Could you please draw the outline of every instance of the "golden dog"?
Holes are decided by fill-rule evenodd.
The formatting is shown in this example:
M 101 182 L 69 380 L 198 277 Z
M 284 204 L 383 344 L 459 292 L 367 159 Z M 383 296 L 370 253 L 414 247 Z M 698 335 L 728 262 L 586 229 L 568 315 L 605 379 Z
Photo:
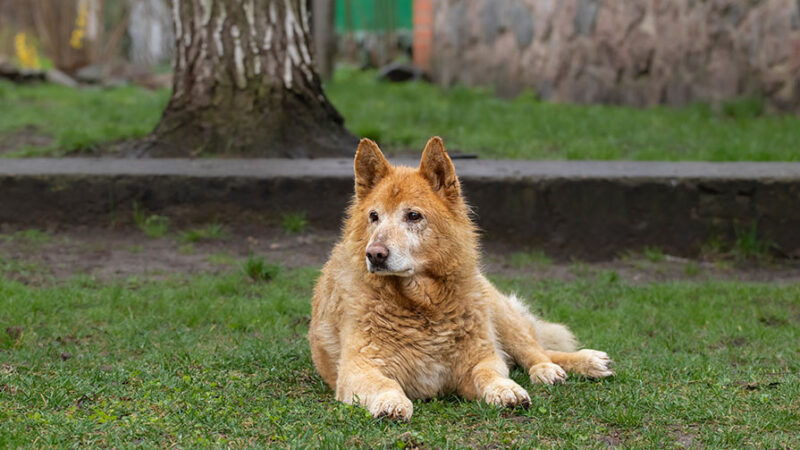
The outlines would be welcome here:
M 348 212 L 343 234 L 323 269 L 314 291 L 309 338 L 314 365 L 341 402 L 362 404 L 373 416 L 409 420 L 413 411 L 412 399 L 426 399 L 448 392 L 500 406 L 527 406 L 531 402 L 528 393 L 509 377 L 509 365 L 516 364 L 527 369 L 533 382 L 552 384 L 564 381 L 568 371 L 590 377 L 612 376 L 611 361 L 605 352 L 586 349 L 577 352 L 575 338 L 564 325 L 549 323 L 533 316 L 515 296 L 501 294 L 480 271 L 477 237 L 455 170 L 440 138 L 434 137 L 427 143 L 418 169 L 391 166 L 375 143 L 362 138 L 355 157 L 355 195 Z

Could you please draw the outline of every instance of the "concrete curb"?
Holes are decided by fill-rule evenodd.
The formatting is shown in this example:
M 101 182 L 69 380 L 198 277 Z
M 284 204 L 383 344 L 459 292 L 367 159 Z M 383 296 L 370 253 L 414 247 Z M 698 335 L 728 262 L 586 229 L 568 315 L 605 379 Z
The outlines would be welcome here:
M 456 165 L 466 194 L 487 237 L 586 258 L 606 258 L 624 250 L 651 245 L 679 255 L 694 255 L 711 237 L 732 241 L 755 222 L 760 238 L 773 241 L 785 255 L 800 257 L 800 163 L 597 162 L 457 160 Z M 0 223 L 28 226 L 105 223 L 129 216 L 134 200 L 149 212 L 171 216 L 184 221 L 263 221 L 289 211 L 304 211 L 315 226 L 336 230 L 352 193 L 352 161 L 348 159 L 292 160 L 257 160 L 95 159 L 0 159 Z M 399 160 L 393 162 L 415 166 L 417 161 Z

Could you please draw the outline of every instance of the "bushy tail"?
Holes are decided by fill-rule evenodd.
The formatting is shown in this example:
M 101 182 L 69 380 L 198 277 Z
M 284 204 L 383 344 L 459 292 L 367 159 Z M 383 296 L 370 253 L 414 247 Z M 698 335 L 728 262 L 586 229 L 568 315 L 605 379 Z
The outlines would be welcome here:
M 534 317 L 534 328 L 538 342 L 545 350 L 568 352 L 572 352 L 576 350 L 577 346 L 577 340 L 567 327 L 561 324 L 550 323 Z
M 520 326 L 531 327 L 536 337 L 538 343 L 546 350 L 568 352 L 576 351 L 577 345 L 577 340 L 567 327 L 561 324 L 551 323 L 543 320 L 533 315 L 525 305 L 513 294 L 506 297 L 506 304 L 510 307 L 510 311 L 501 313 L 508 314 L 520 321 Z

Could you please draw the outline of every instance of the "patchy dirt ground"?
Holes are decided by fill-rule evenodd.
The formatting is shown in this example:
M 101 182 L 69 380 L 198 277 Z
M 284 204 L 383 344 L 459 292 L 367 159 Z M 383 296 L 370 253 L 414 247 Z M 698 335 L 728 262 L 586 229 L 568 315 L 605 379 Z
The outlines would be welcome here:
M 322 265 L 337 236 L 310 232 L 290 236 L 276 228 L 244 227 L 236 228 L 226 227 L 228 237 L 217 239 L 205 239 L 189 242 L 178 233 L 169 233 L 159 238 L 150 238 L 135 227 L 114 228 L 81 228 L 33 233 L 28 230 L 5 230 L 0 239 L 0 264 L 5 264 L 7 272 L 13 272 L 16 278 L 31 281 L 53 277 L 64 278 L 76 275 L 87 275 L 102 279 L 126 278 L 132 276 L 161 278 L 174 274 L 222 273 L 236 269 L 250 255 L 259 255 L 270 261 L 292 267 Z
M 309 230 L 296 234 L 288 234 L 279 227 L 229 226 L 225 238 L 190 242 L 177 230 L 159 238 L 150 238 L 133 225 L 115 228 L 73 228 L 54 231 L 7 229 L 0 230 L 0 271 L 10 277 L 32 284 L 79 275 L 88 276 L 103 280 L 123 279 L 131 276 L 161 278 L 177 274 L 221 273 L 239 269 L 249 255 L 258 255 L 269 261 L 282 264 L 288 267 L 322 266 L 339 235 L 329 231 Z M 571 260 L 554 260 L 535 252 L 527 252 L 499 243 L 484 243 L 484 269 L 490 274 L 501 276 L 528 276 L 535 279 L 573 280 L 590 277 L 605 277 L 611 280 L 622 280 L 637 284 L 664 280 L 702 280 L 715 279 L 749 281 L 800 282 L 800 261 L 779 261 L 767 263 L 738 263 L 731 261 L 697 261 L 661 255 L 656 259 L 634 254 L 611 261 L 590 263 Z
M 29 125 L 16 132 L 10 133 L 6 135 L 0 135 L 0 155 L 6 153 L 16 151 L 28 147 L 46 147 L 53 143 L 53 138 L 41 132 L 34 125 Z

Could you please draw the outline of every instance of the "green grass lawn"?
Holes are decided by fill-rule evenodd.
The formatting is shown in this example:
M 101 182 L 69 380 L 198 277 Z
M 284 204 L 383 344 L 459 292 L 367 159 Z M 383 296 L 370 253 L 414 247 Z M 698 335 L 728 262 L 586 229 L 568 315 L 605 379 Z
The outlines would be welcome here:
M 105 89 L 97 88 L 73 89 L 57 85 L 47 84 L 16 86 L 0 79 L 0 156 L 57 156 L 84 152 L 106 142 L 130 138 L 145 137 L 156 125 L 169 97 L 169 91 L 152 91 L 132 86 Z
M 231 445 L 350 446 L 370 447 L 519 446 L 605 446 L 610 443 L 632 446 L 798 447 L 800 422 L 800 285 L 776 285 L 729 282 L 667 283 L 635 287 L 606 277 L 589 277 L 573 283 L 499 279 L 498 284 L 535 300 L 533 309 L 570 325 L 588 347 L 606 350 L 616 359 L 618 376 L 600 382 L 572 377 L 560 387 L 533 386 L 520 370 L 512 374 L 532 395 L 532 407 L 527 410 L 502 410 L 452 397 L 417 403 L 410 424 L 371 419 L 364 410 L 339 404 L 312 368 L 306 338 L 310 292 L 317 273 L 315 269 L 284 270 L 269 283 L 252 283 L 242 273 L 151 281 L 134 278 L 117 282 L 99 282 L 85 277 L 30 286 L 3 279 L 0 286 L 0 447 L 33 446 Z
M 540 101 L 527 92 L 512 100 L 497 99 L 487 90 L 461 87 L 444 90 L 425 83 L 392 84 L 376 81 L 375 73 L 343 68 L 326 87 L 327 94 L 346 119 L 346 124 L 356 135 L 374 138 L 389 152 L 420 151 L 431 135 L 442 135 L 449 148 L 487 158 L 552 159 L 706 160 L 715 161 L 800 161 L 800 117 L 765 115 L 761 102 L 752 99 L 730 102 L 716 109 L 700 104 L 684 108 L 653 108 L 645 110 L 614 106 L 557 104 Z M 54 156 L 90 150 L 104 142 L 144 136 L 155 126 L 168 99 L 168 91 L 149 91 L 134 87 L 77 90 L 51 85 L 15 86 L 7 82 L 0 82 L 0 156 Z

